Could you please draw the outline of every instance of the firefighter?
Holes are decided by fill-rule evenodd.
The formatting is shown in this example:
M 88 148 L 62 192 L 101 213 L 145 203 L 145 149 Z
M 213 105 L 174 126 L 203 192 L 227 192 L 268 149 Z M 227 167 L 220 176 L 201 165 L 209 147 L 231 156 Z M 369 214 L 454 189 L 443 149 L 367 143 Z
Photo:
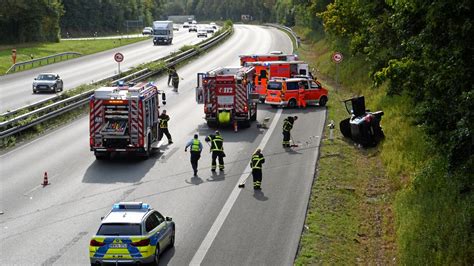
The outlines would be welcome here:
M 261 190 L 262 174 L 262 166 L 264 162 L 265 164 L 265 159 L 262 153 L 261 154 L 261 149 L 257 149 L 253 155 L 250 164 L 252 171 L 253 180 L 254 190 Z
M 170 82 L 172 79 L 172 78 L 176 72 L 176 70 L 174 66 L 170 66 L 172 67 L 168 68 L 168 83 L 167 81 L 168 86 L 170 86 Z
M 290 116 L 285 119 L 284 118 L 283 127 L 283 133 L 282 131 L 283 137 L 283 147 L 286 148 L 290 147 L 290 142 L 291 134 L 290 132 L 293 127 L 294 121 L 295 121 L 299 118 L 296 116 Z
M 159 125 L 159 134 L 158 139 L 160 142 L 164 134 L 165 134 L 168 140 L 168 144 L 172 144 L 173 143 L 172 138 L 169 132 L 168 127 L 168 122 L 170 119 L 170 117 L 166 114 L 166 110 L 163 110 L 162 114 L 159 116 L 160 120 Z
M 185 152 L 187 152 L 187 150 L 190 146 L 190 152 L 191 156 L 190 157 L 191 165 L 193 169 L 194 173 L 194 176 L 197 176 L 198 168 L 198 160 L 200 159 L 201 153 L 203 147 L 201 142 L 198 138 L 198 134 L 195 134 L 193 139 L 190 140 L 185 147 Z
M 305 93 L 305 88 L 302 82 L 299 83 L 298 96 L 298 104 L 299 108 L 306 108 Z
M 178 72 L 174 72 L 173 76 L 172 77 L 172 81 L 173 91 L 177 92 L 178 91 L 179 81 L 179 75 L 176 73 Z
M 215 131 L 215 135 L 212 134 L 206 137 L 205 140 L 207 142 L 211 142 L 210 147 L 210 149 L 212 153 L 212 158 L 211 171 L 214 172 L 216 171 L 216 160 L 218 157 L 219 163 L 219 170 L 222 171 L 224 170 L 224 162 L 223 157 L 224 159 L 225 155 L 223 147 L 223 139 L 219 131 Z

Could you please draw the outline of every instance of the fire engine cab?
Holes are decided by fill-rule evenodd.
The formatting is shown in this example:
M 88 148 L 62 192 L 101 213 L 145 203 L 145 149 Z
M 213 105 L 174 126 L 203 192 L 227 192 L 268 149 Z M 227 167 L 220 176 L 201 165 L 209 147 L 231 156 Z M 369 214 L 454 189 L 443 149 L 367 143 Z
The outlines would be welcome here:
M 197 74 L 196 101 L 200 104 L 204 104 L 204 108 L 205 118 L 209 127 L 217 127 L 227 125 L 233 125 L 236 132 L 239 127 L 249 127 L 251 122 L 256 120 L 257 116 L 257 110 L 258 94 L 255 93 L 253 81 L 255 76 L 255 67 L 221 67 L 211 71 Z
M 264 61 L 296 61 L 298 60 L 298 56 L 293 54 L 271 53 L 267 54 L 251 55 L 240 55 L 240 60 L 241 66 L 247 66 L 247 63 L 253 62 Z
M 305 76 L 309 74 L 308 64 L 302 61 L 259 61 L 255 62 L 251 62 L 247 63 L 247 65 L 255 67 L 256 71 L 255 81 L 254 82 L 256 91 L 259 95 L 259 99 L 261 103 L 265 102 L 267 91 L 267 81 L 274 77 L 289 78 L 299 75 Z
M 121 152 L 132 153 L 146 157 L 150 156 L 152 146 L 158 144 L 159 104 L 159 94 L 162 94 L 163 105 L 167 103 L 165 94 L 158 90 L 156 86 L 150 83 L 141 83 L 136 85 L 120 85 L 116 87 L 103 87 L 96 90 L 90 99 L 90 150 L 93 151 L 97 159 L 104 159 L 109 158 L 111 153 L 116 152 Z

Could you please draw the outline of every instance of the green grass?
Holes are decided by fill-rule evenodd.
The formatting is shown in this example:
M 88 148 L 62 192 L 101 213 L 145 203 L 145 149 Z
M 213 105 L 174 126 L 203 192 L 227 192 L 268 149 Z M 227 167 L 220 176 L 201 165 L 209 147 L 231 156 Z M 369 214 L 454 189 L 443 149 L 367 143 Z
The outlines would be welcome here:
M 294 264 L 300 265 L 317 264 L 354 264 L 451 265 L 474 265 L 474 233 L 472 229 L 474 218 L 474 195 L 469 189 L 458 185 L 474 179 L 472 173 L 448 172 L 444 155 L 437 152 L 421 127 L 413 125 L 413 102 L 407 95 L 387 96 L 385 86 L 373 88 L 363 56 L 355 56 L 345 53 L 344 60 L 339 66 L 339 84 L 337 94 L 334 87 L 336 67 L 331 60 L 332 49 L 329 43 L 323 40 L 300 48 L 300 56 L 318 70 L 317 76 L 331 90 L 328 108 L 328 120 L 334 119 L 337 123 L 348 116 L 339 101 L 357 95 L 365 95 L 368 110 L 384 110 L 382 124 L 386 138 L 376 149 L 358 150 L 349 142 L 344 141 L 338 130 L 334 144 L 323 138 L 318 177 L 314 184 L 306 223 L 309 229 L 302 235 L 300 252 Z
M 17 45 L 4 45 L 0 46 L 0 75 L 3 75 L 10 68 L 13 63 L 11 57 L 11 51 L 14 47 L 17 51 L 17 63 L 20 62 L 31 60 L 30 55 L 33 55 L 35 59 L 64 52 L 76 52 L 81 53 L 84 55 L 91 54 L 115 48 L 121 46 L 141 41 L 148 37 L 141 38 L 124 38 L 120 40 L 115 39 L 78 40 L 62 41 L 58 43 L 32 43 Z M 25 69 L 30 69 L 32 65 L 27 65 Z M 34 67 L 40 66 L 37 62 Z
M 394 199 L 394 190 L 397 184 L 389 179 L 385 173 L 379 155 L 381 148 L 363 149 L 359 148 L 344 138 L 338 129 L 338 123 L 349 116 L 341 101 L 358 94 L 340 84 L 336 92 L 336 85 L 330 77 L 335 72 L 335 68 L 330 58 L 332 53 L 324 42 L 319 42 L 314 45 L 303 44 L 299 51 L 300 57 L 309 63 L 317 70 L 316 76 L 330 92 L 328 106 L 328 117 L 327 122 L 334 119 L 336 126 L 334 142 L 328 139 L 329 129 L 325 127 L 318 168 L 318 175 L 313 187 L 306 222 L 308 228 L 303 234 L 300 245 L 300 251 L 294 264 L 299 265 L 329 264 L 333 265 L 360 264 L 390 264 L 395 256 L 394 241 L 394 224 L 391 206 Z M 364 66 L 359 64 L 356 59 L 349 59 L 345 62 L 352 62 L 349 69 L 340 69 L 340 80 L 350 79 L 354 87 L 361 91 L 366 78 L 357 76 L 364 71 Z M 377 97 L 380 93 L 375 92 L 372 97 Z

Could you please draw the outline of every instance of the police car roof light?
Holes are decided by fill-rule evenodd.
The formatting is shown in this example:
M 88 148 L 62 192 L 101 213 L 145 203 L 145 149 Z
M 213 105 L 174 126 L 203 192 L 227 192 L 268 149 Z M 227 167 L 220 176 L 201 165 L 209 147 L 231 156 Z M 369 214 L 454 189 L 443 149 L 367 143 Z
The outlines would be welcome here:
M 115 203 L 113 206 L 112 211 L 125 210 L 147 210 L 150 208 L 149 204 L 148 204 L 141 202 L 122 202 L 118 203 Z

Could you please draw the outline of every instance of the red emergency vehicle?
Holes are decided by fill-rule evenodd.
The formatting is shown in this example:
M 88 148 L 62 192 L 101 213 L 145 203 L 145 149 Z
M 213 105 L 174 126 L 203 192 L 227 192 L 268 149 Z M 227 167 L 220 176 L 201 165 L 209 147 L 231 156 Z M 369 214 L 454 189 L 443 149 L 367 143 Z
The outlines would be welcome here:
M 264 103 L 267 92 L 267 81 L 274 77 L 283 77 L 287 78 L 294 77 L 298 75 L 303 75 L 305 76 L 309 74 L 308 64 L 302 61 L 258 61 L 256 62 L 252 62 L 246 63 L 250 66 L 255 67 L 256 75 L 254 81 L 255 87 L 255 91 L 259 94 L 259 98 L 260 102 Z
M 90 99 L 90 150 L 93 151 L 97 159 L 104 159 L 109 157 L 112 152 L 119 152 L 134 153 L 143 156 L 148 157 L 151 152 L 152 146 L 158 143 L 159 105 L 159 94 L 162 94 L 163 105 L 165 103 L 166 95 L 158 90 L 156 86 L 152 84 L 141 83 L 134 86 L 130 86 L 126 85 L 114 87 L 103 87 L 96 90 Z
M 273 53 L 266 54 L 246 55 L 240 55 L 240 60 L 241 66 L 246 66 L 247 63 L 261 61 L 296 61 L 298 60 L 298 56 L 293 54 L 284 54 L 280 52 L 271 52 Z
M 249 127 L 251 122 L 256 120 L 257 116 L 257 110 L 258 94 L 255 93 L 252 81 L 255 75 L 255 67 L 221 67 L 211 71 L 197 74 L 197 78 L 196 99 L 199 104 L 204 104 L 204 108 L 205 118 L 209 127 L 218 127 L 224 125 L 233 125 L 236 132 L 238 127 Z
M 304 86 L 304 99 L 308 105 L 313 105 L 317 104 L 322 107 L 325 106 L 328 100 L 328 91 L 324 88 L 321 85 L 317 80 L 313 80 L 309 78 L 273 78 L 268 82 L 267 89 L 267 95 L 265 101 L 265 103 L 275 107 L 281 106 L 294 108 L 298 106 L 299 92 L 300 86 Z

